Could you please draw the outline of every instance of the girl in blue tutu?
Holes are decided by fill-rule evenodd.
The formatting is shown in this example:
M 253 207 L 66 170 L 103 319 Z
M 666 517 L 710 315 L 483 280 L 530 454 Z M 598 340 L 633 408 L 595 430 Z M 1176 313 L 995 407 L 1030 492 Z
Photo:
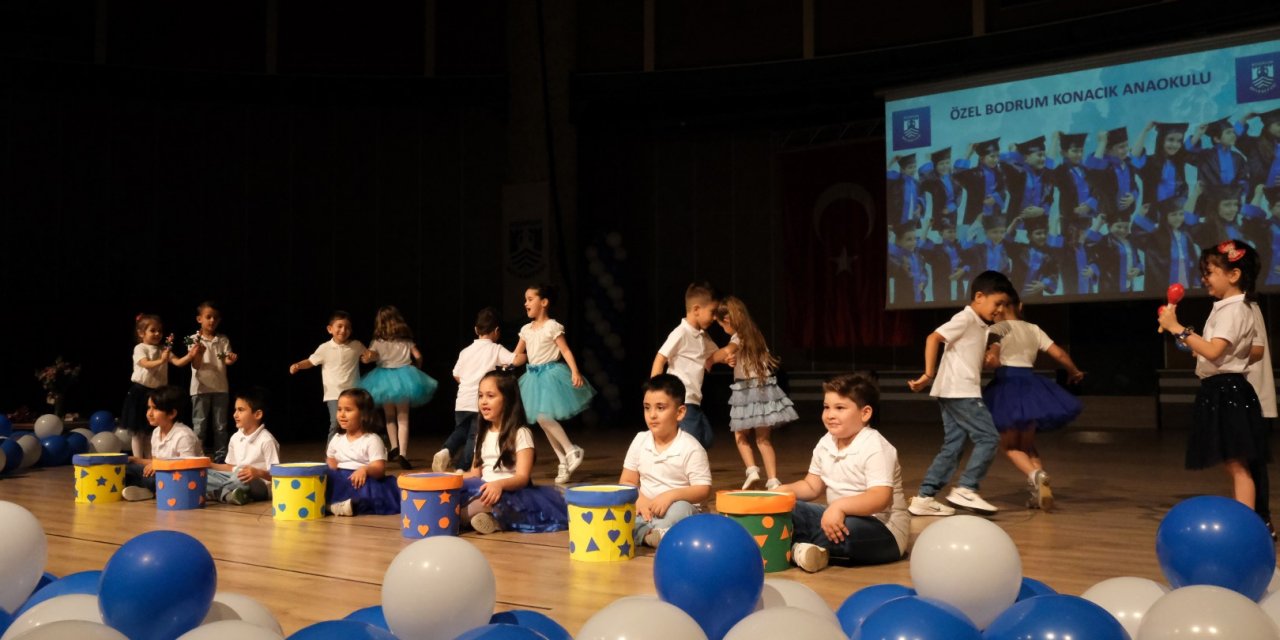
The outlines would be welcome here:
M 519 378 L 519 388 L 528 421 L 537 423 L 543 429 L 559 461 L 556 483 L 566 483 L 585 458 L 585 451 L 571 442 L 559 421 L 568 419 L 586 410 L 596 391 L 581 375 L 564 335 L 564 326 L 548 316 L 548 309 L 555 296 L 555 290 L 549 285 L 540 284 L 529 287 L 525 293 L 525 311 L 532 321 L 520 329 L 515 362 L 517 366 L 527 361 L 526 373 Z
M 385 414 L 390 446 L 389 459 L 397 461 L 404 469 L 413 468 L 408 458 L 409 408 L 426 404 L 431 400 L 438 386 L 438 382 L 421 371 L 422 355 L 414 343 L 412 331 L 396 307 L 386 306 L 379 309 L 376 315 L 372 342 L 362 358 L 364 363 L 376 362 L 378 366 L 361 379 L 360 386 L 371 394 L 375 403 L 382 406 Z
M 1076 398 L 1055 383 L 1035 373 L 1033 367 L 1038 353 L 1043 351 L 1066 368 L 1068 383 L 1079 383 L 1085 374 L 1077 368 L 1067 352 L 1058 346 L 1036 325 L 1024 321 L 1021 302 L 1015 296 L 1004 312 L 1004 319 L 990 327 L 989 332 L 992 342 L 987 355 L 987 366 L 997 365 L 994 378 L 983 391 L 983 398 L 1001 435 L 1001 448 L 1014 466 L 1028 477 L 1029 507 L 1052 510 L 1053 500 L 1049 478 L 1035 444 L 1035 432 L 1060 428 L 1078 416 L 1082 407 Z
M 368 514 L 387 515 L 400 513 L 400 497 L 395 478 L 387 475 L 385 467 L 387 453 L 381 438 L 375 433 L 379 426 L 377 408 L 371 395 L 365 389 L 355 388 L 341 392 L 338 400 L 337 419 L 341 431 L 331 439 L 327 447 L 328 478 L 326 485 L 326 502 L 331 513 L 340 516 L 364 515 Z
M 798 419 L 793 403 L 777 383 L 774 372 L 780 363 L 769 351 L 762 333 L 754 323 L 744 303 L 734 296 L 726 296 L 717 309 L 717 319 L 723 329 L 731 336 L 730 343 L 712 355 L 713 362 L 727 364 L 734 368 L 734 382 L 730 387 L 730 429 L 734 434 L 737 447 L 747 471 L 742 490 L 768 489 L 773 490 L 781 484 L 777 477 L 776 455 L 770 439 L 771 430 Z M 763 481 L 752 451 L 752 440 L 759 450 L 767 482 Z
M 560 491 L 553 487 L 533 486 L 531 476 L 535 455 L 532 432 L 525 424 L 525 412 L 515 374 L 504 370 L 494 370 L 481 379 L 478 389 L 478 434 L 472 468 L 465 474 L 462 502 L 466 510 L 466 520 L 477 533 L 488 534 L 500 530 L 527 532 L 547 532 L 567 529 L 567 505 Z

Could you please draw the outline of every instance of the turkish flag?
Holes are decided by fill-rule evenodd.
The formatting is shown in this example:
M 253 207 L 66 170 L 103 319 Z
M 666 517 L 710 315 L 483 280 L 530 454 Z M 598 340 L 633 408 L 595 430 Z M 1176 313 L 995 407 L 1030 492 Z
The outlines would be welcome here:
M 887 235 L 885 209 L 885 169 L 883 161 L 883 139 L 781 153 L 779 157 L 784 201 L 788 308 L 787 327 L 792 343 L 801 348 L 836 348 L 862 346 L 902 346 L 911 343 L 910 318 L 903 312 L 885 312 L 887 287 Z

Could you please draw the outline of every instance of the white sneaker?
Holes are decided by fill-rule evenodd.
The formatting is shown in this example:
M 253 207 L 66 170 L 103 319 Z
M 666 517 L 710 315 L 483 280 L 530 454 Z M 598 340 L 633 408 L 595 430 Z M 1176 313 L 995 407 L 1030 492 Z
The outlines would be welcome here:
M 1037 502 L 1038 507 L 1045 511 L 1049 511 L 1053 509 L 1054 505 L 1054 498 L 1050 486 L 1050 476 L 1042 469 L 1038 469 L 1033 473 L 1032 485 L 1034 492 L 1034 496 Z
M 963 487 L 956 487 L 948 494 L 947 499 L 953 506 L 966 509 L 982 515 L 994 515 L 998 510 L 995 506 L 984 500 L 976 491 Z
M 350 499 L 334 503 L 328 506 L 330 513 L 336 516 L 342 516 L 349 517 L 354 516 L 354 510 Z
M 566 454 L 564 465 L 571 476 L 581 465 L 585 458 L 585 450 L 579 446 L 574 445 Z
M 554 481 L 557 484 L 565 484 L 570 480 L 571 474 L 566 464 L 562 463 L 558 465 L 558 471 Z
M 473 530 L 480 534 L 486 535 L 494 533 L 500 529 L 499 524 L 496 519 L 492 514 L 485 512 L 481 512 L 471 518 L 470 523 Z
M 144 501 L 154 499 L 154 494 L 151 490 L 138 486 L 126 486 L 122 492 L 122 498 L 127 501 Z
M 450 453 L 447 449 L 441 449 L 433 456 L 432 463 L 432 472 L 447 473 L 452 461 Z
M 948 516 L 955 514 L 955 509 L 940 502 L 931 496 L 915 496 L 910 499 L 908 510 L 911 514 L 918 516 Z
M 829 565 L 829 554 L 828 550 L 817 545 L 809 543 L 795 543 L 792 548 L 792 560 L 798 567 L 807 572 L 812 573 L 820 571 Z
M 765 488 L 769 491 L 773 491 L 778 489 L 783 484 L 776 478 L 770 478 L 767 482 Z
M 667 530 L 664 528 L 652 528 L 647 532 L 643 538 L 643 544 L 656 549 L 665 535 Z
M 742 486 L 742 490 L 759 490 L 762 486 L 762 480 L 759 467 L 755 466 L 751 466 L 746 469 L 746 480 Z

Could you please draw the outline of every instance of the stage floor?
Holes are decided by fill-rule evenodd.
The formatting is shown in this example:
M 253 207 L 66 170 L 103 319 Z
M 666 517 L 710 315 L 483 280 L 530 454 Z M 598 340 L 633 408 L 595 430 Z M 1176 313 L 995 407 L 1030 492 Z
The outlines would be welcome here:
M 339 618 L 356 609 L 381 603 L 380 586 L 388 562 L 409 542 L 400 535 L 398 516 L 332 517 L 310 522 L 274 522 L 267 502 L 239 507 L 214 503 L 201 511 L 159 512 L 153 502 L 75 505 L 71 466 L 0 478 L 0 498 L 21 504 L 39 518 L 50 542 L 47 570 L 57 575 L 102 568 L 112 553 L 132 536 L 154 529 L 180 530 L 201 539 L 217 562 L 219 590 L 248 594 L 270 607 L 288 634 L 314 622 Z M 1224 472 L 1182 470 L 1186 432 L 1066 430 L 1041 437 L 1040 448 L 1052 477 L 1057 507 L 1051 514 L 1025 508 L 1024 478 L 1002 457 L 997 459 L 980 491 L 1002 511 L 991 519 L 1010 535 L 1020 550 L 1025 576 L 1039 579 L 1063 593 L 1078 594 L 1106 577 L 1139 576 L 1163 582 L 1154 551 L 1155 532 L 1163 514 L 1177 501 L 1199 494 L 1226 494 L 1229 489 Z M 575 633 L 592 614 L 619 596 L 654 593 L 652 549 L 642 548 L 634 561 L 615 563 L 572 562 L 567 551 L 568 532 L 546 534 L 463 534 L 487 556 L 496 576 L 498 609 L 524 608 L 542 611 Z M 910 584 L 909 558 L 889 565 L 860 568 L 832 567 L 815 575 L 793 568 L 770 576 L 800 581 L 819 592 L 833 608 L 862 586 L 890 582 Z M 899 448 L 905 492 L 911 496 L 940 443 L 941 427 L 936 423 L 885 428 L 885 435 Z M 615 483 L 631 434 L 620 431 L 576 436 L 588 454 L 576 482 Z M 783 481 L 803 476 L 813 445 L 824 432 L 818 425 L 791 426 L 776 435 Z M 721 432 L 710 455 L 716 489 L 737 489 L 744 474 L 730 435 Z M 554 473 L 553 454 L 540 434 L 536 480 L 549 484 Z M 413 441 L 419 463 L 424 465 L 443 435 L 418 431 Z M 285 461 L 320 460 L 321 443 L 285 446 Z M 912 518 L 912 540 L 940 518 Z

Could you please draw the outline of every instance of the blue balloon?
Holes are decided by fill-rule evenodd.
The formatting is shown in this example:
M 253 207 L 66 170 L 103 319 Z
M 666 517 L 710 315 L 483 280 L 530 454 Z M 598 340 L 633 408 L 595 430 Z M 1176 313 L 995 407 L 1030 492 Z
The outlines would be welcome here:
M 60 579 L 55 580 L 44 587 L 37 588 L 16 613 L 18 617 L 34 606 L 46 600 L 63 595 L 78 594 L 98 595 L 102 573 L 99 569 L 70 574 Z
M 100 410 L 91 415 L 89 421 L 89 427 L 92 433 L 97 433 L 115 430 L 115 419 L 111 412 L 104 410 Z
M 0 608 L 0 635 L 3 635 L 7 631 L 14 619 L 14 617 L 2 608 Z
M 459 636 L 454 640 L 547 640 L 546 636 L 530 628 L 511 624 L 496 624 L 492 623 L 468 631 Z
M 5 456 L 4 468 L 0 468 L 0 473 L 8 473 L 17 470 L 21 463 L 23 458 L 24 452 L 16 438 L 8 437 L 0 437 L 0 450 L 2 450 Z
M 126 542 L 111 557 L 103 570 L 100 583 L 99 606 L 105 623 L 134 640 L 158 640 L 175 638 L 199 625 L 207 614 L 215 593 L 217 581 L 216 567 L 208 550 L 194 537 L 180 532 L 160 530 L 143 533 Z
M 1233 590 L 1257 602 L 1265 594 L 1276 564 L 1275 547 L 1263 522 L 1252 510 L 1235 500 L 1217 496 L 1200 496 L 1180 502 L 1169 511 L 1159 525 L 1156 536 L 1156 552 L 1162 572 L 1173 589 L 1191 585 L 1214 585 Z
M 1017 602 L 993 621 L 984 632 L 984 640 L 1018 640 L 1048 638 L 1087 638 L 1091 640 L 1130 640 L 1127 631 L 1109 612 L 1098 605 L 1077 596 L 1058 594 L 1049 594 Z
M 12 423 L 6 415 L 0 414 L 0 436 L 9 436 L 12 432 Z
M 890 600 L 902 597 L 917 595 L 915 590 L 901 585 L 893 584 L 880 584 L 866 587 L 857 591 L 846 598 L 837 611 L 836 615 L 846 636 L 852 636 L 870 614 L 876 609 Z
M 1055 590 L 1043 582 L 1027 577 L 1023 577 L 1021 587 L 1015 602 L 1019 602 L 1033 597 L 1058 594 Z
M 331 620 L 317 623 L 301 629 L 288 637 L 289 640 L 397 640 L 391 632 L 357 620 Z
M 727 517 L 713 514 L 698 514 L 682 520 L 669 530 L 663 539 L 654 560 L 654 579 L 659 598 L 682 609 L 696 621 L 711 640 L 720 640 L 734 625 L 753 611 L 763 589 L 764 571 L 758 545 L 745 528 Z
M 914 640 L 982 640 L 982 635 L 964 613 L 941 601 L 917 596 L 905 596 L 888 601 L 870 613 L 854 635 L 850 636 L 851 640 L 898 640 L 904 637 Z
M 90 445 L 89 440 L 81 433 L 71 431 L 64 436 L 67 442 L 69 450 L 69 457 L 86 453 L 88 452 Z
M 379 604 L 354 611 L 343 618 L 345 620 L 352 620 L 366 623 L 384 630 L 389 630 L 389 625 L 386 620 L 382 607 Z
M 46 467 L 65 466 L 70 460 L 70 448 L 64 436 L 60 435 L 51 435 L 45 437 L 40 440 L 43 452 L 40 459 L 40 463 Z
M 490 619 L 490 624 L 509 624 L 529 628 L 539 633 L 549 640 L 573 640 L 571 634 L 562 626 L 554 620 L 544 614 L 530 610 L 518 609 L 514 610 L 496 613 Z

